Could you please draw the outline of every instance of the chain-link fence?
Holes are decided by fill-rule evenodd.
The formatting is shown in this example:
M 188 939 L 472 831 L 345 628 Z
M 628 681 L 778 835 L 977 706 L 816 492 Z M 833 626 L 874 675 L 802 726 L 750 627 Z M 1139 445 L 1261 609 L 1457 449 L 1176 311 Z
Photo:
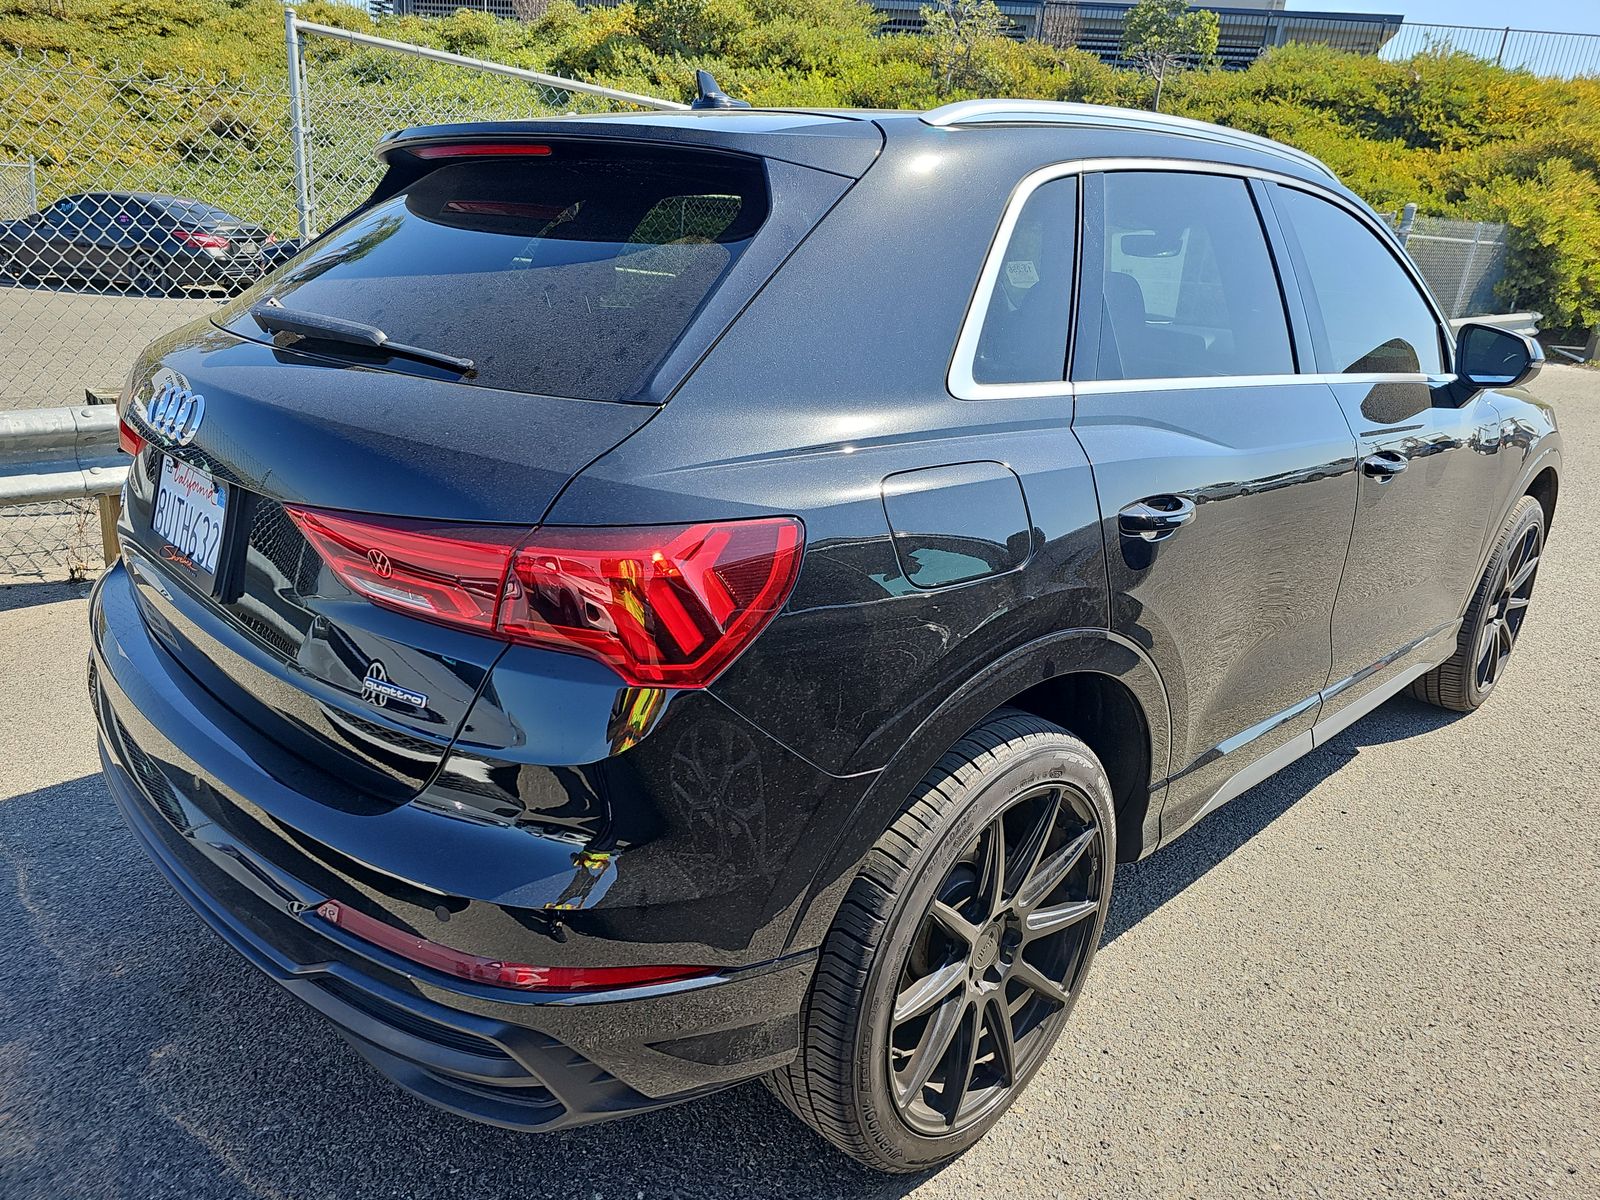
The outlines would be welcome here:
M 1448 317 L 1482 316 L 1504 311 L 1505 305 L 1496 294 L 1497 285 L 1505 278 L 1508 252 L 1508 227 L 1502 224 L 1408 214 L 1390 217 L 1411 256 Z
M 94 499 L 75 499 L 0 508 L 0 584 L 23 579 L 85 579 L 97 574 L 104 563 L 99 511 Z
M 323 229 L 368 197 L 383 170 L 371 152 L 384 133 L 413 125 L 633 108 L 648 98 L 592 94 L 576 81 L 537 82 L 493 73 L 505 67 L 414 57 L 400 47 L 349 44 L 299 22 L 305 37 L 297 121 L 288 79 L 251 83 L 163 74 L 53 56 L 0 56 L 0 410 L 82 404 L 86 391 L 115 392 L 138 350 L 162 333 L 204 315 L 299 250 L 304 232 Z M 94 501 L 0 508 L 0 578 L 80 571 L 100 558 L 100 531 Z
M 0 222 L 24 218 L 37 210 L 37 194 L 34 165 L 30 162 L 0 162 Z

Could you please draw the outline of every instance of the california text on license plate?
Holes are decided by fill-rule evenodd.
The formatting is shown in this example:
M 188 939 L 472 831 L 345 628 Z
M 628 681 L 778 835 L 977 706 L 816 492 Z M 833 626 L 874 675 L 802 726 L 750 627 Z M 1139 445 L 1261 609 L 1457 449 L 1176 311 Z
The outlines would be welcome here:
M 169 553 L 163 556 L 170 560 L 183 561 L 193 569 L 211 575 L 215 574 L 223 535 L 227 497 L 226 488 L 204 470 L 163 456 L 152 521 L 153 530 L 179 558 Z

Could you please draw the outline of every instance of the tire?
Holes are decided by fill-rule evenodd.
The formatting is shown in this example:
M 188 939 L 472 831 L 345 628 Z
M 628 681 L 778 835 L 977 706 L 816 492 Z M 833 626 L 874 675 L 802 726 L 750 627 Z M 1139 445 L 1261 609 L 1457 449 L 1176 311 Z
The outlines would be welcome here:
M 1101 936 L 1112 888 L 1116 849 L 1111 786 L 1099 761 L 1084 743 L 1050 722 L 1013 710 L 1001 710 L 959 741 L 937 764 L 865 859 L 826 938 L 802 1018 L 800 1054 L 766 1079 L 769 1087 L 791 1111 L 829 1142 L 869 1167 L 888 1172 L 915 1172 L 949 1160 L 970 1147 L 1000 1118 L 1047 1056 L 1076 1001 Z M 1007 867 L 994 871 L 997 847 Z
M 1413 697 L 1459 713 L 1475 710 L 1485 701 L 1501 678 L 1524 622 L 1544 547 L 1545 521 L 1542 507 L 1533 496 L 1524 496 L 1517 502 L 1496 542 L 1486 570 L 1466 611 L 1453 657 L 1410 685 Z

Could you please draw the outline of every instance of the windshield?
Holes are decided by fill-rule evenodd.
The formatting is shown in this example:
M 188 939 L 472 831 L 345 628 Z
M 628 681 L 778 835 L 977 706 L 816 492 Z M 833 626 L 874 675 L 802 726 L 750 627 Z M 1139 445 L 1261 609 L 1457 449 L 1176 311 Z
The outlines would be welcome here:
M 251 305 L 273 296 L 286 308 L 374 325 L 392 340 L 472 360 L 477 369 L 466 383 L 576 398 L 624 400 L 637 394 L 762 224 L 768 208 L 764 171 L 758 161 L 732 156 L 623 147 L 564 147 L 555 142 L 544 154 L 475 159 L 439 166 L 314 246 L 247 296 Z M 260 329 L 234 324 L 245 336 L 260 336 Z

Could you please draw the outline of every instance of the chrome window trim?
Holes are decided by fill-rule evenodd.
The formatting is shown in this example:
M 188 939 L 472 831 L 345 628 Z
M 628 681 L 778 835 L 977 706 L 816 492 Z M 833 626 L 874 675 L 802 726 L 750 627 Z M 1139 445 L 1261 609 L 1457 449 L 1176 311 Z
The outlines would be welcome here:
M 1453 336 L 1432 294 L 1403 250 L 1396 254 L 1393 232 L 1365 207 L 1321 184 L 1267 169 L 1184 159 L 1120 157 L 1076 160 L 1035 169 L 1020 180 L 1009 197 L 966 310 L 947 373 L 946 385 L 952 396 L 966 401 L 1045 397 L 1069 397 L 1077 393 L 1162 390 L 1178 388 L 1225 387 L 1314 382 L 1445 382 L 1453 379 Z M 1015 383 L 979 383 L 973 376 L 973 366 L 983 324 L 1007 247 L 1026 201 L 1045 183 L 1072 176 L 1117 171 L 1159 171 L 1219 175 L 1243 180 L 1256 179 L 1293 187 L 1331 202 L 1357 218 L 1387 246 L 1433 314 L 1446 354 L 1443 374 L 1405 373 L 1254 375 L 1073 382 L 1056 380 Z M 962 103 L 991 104 L 1000 102 L 975 101 Z M 1071 319 L 1078 320 L 1075 302 Z
M 1432 385 L 1453 382 L 1455 375 L 1432 375 L 1424 373 L 1296 373 L 1285 374 L 1184 377 L 1105 381 L 1082 381 L 1073 385 L 1074 395 L 1089 395 L 1166 390 L 1187 390 L 1304 384 L 1330 384 L 1422 383 Z

